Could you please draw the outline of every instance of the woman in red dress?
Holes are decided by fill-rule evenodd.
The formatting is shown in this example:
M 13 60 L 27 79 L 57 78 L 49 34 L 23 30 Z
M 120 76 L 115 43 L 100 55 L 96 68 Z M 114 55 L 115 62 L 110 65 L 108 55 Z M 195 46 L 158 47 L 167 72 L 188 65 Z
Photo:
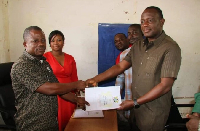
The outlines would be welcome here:
M 52 50 L 53 51 L 47 52 L 44 55 L 44 56 L 50 65 L 53 70 L 54 75 L 55 75 L 60 83 L 67 83 L 74 82 L 78 80 L 77 74 L 76 63 L 73 57 L 73 56 L 70 55 L 63 52 L 62 51 L 64 45 L 64 41 L 65 39 L 63 33 L 57 30 L 53 31 L 52 31 L 49 36 L 49 43 Z M 63 99 L 59 96 L 57 96 L 58 100 L 58 119 L 59 131 L 63 131 L 67 124 L 70 118 L 73 113 L 76 106 L 76 104 L 74 103 L 72 103 Z

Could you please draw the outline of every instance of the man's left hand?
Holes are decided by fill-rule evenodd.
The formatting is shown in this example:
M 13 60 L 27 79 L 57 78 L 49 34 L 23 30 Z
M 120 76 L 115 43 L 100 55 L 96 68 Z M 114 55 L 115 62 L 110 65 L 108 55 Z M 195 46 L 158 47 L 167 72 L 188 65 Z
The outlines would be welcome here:
M 121 103 L 119 108 L 117 109 L 120 110 L 129 110 L 133 108 L 134 107 L 134 103 L 133 100 L 126 100 Z

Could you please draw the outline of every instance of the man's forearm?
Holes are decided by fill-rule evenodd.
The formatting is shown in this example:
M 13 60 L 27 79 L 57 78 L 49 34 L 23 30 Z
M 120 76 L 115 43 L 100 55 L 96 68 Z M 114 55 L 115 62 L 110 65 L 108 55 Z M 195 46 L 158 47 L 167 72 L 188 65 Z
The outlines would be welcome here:
M 60 95 L 60 97 L 68 101 L 76 103 L 77 101 L 77 96 L 74 94 L 70 92 L 69 93 L 62 95 Z
M 103 81 L 113 78 L 120 74 L 124 72 L 124 70 L 130 67 L 131 66 L 130 63 L 122 61 L 123 62 L 121 62 L 117 65 L 115 65 L 110 68 L 104 72 L 94 77 L 94 78 L 97 83 Z
M 49 82 L 45 83 L 36 90 L 37 92 L 48 95 L 61 95 L 66 94 L 76 89 L 77 89 L 77 84 L 76 86 L 75 82 L 69 83 L 47 83 Z
M 99 82 L 113 78 L 119 74 L 120 74 L 120 70 L 117 69 L 119 69 L 118 65 L 115 65 L 113 66 L 104 72 L 94 77 L 95 81 L 98 83 Z

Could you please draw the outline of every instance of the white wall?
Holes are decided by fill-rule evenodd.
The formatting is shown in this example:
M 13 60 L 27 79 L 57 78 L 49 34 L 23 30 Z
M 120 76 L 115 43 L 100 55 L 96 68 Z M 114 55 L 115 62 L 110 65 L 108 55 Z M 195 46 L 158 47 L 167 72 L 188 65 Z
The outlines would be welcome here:
M 11 61 L 10 60 L 10 54 L 9 50 L 10 52 L 9 46 L 10 48 L 9 37 L 9 30 L 8 15 L 8 0 L 1 0 L 0 3 L 0 63 L 7 62 Z
M 8 32 L 5 31 L 7 37 L 9 37 L 8 41 L 10 41 L 10 61 L 15 61 L 22 53 L 24 49 L 22 43 L 23 42 L 22 35 L 25 28 L 31 25 L 37 25 L 43 29 L 47 38 L 50 31 L 57 29 L 62 31 L 66 37 L 64 51 L 74 56 L 77 63 L 78 73 L 79 79 L 85 80 L 96 75 L 97 73 L 98 47 L 98 23 L 139 23 L 141 14 L 146 7 L 152 5 L 160 7 L 163 11 L 164 17 L 166 20 L 164 27 L 165 32 L 173 38 L 178 43 L 182 50 L 182 63 L 178 78 L 173 88 L 173 94 L 177 97 L 193 97 L 193 94 L 197 92 L 200 85 L 200 68 L 198 67 L 200 64 L 200 55 L 198 51 L 200 47 L 198 40 L 198 36 L 200 33 L 200 26 L 198 26 L 200 22 L 199 16 L 200 16 L 200 0 L 166 0 L 168 1 L 160 0 L 87 0 L 33 0 L 8 0 L 8 21 L 5 19 L 3 23 L 9 22 Z M 2 21 L 0 21 L 0 29 L 4 28 Z M 49 46 L 47 51 L 50 51 Z M 1 38 L 4 35 L 0 35 Z

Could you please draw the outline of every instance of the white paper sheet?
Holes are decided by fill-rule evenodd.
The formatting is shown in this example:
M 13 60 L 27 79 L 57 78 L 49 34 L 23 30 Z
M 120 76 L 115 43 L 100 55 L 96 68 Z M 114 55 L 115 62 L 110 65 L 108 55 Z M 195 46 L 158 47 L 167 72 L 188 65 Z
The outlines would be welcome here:
M 72 118 L 77 118 L 90 117 L 104 117 L 103 112 L 102 110 L 98 111 L 85 111 L 81 109 L 75 109 L 74 114 L 73 113 Z
M 121 103 L 120 87 L 118 86 L 110 86 L 106 87 L 97 87 L 89 88 L 85 88 L 85 100 L 89 102 L 90 104 L 90 106 L 87 106 L 86 104 L 86 111 L 101 110 L 105 110 L 114 109 L 118 108 Z

